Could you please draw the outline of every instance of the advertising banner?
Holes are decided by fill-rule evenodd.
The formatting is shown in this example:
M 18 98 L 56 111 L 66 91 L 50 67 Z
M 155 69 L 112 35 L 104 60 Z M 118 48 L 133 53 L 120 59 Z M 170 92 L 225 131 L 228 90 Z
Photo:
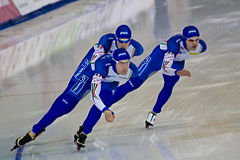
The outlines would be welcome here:
M 43 59 L 51 55 L 67 48 L 77 41 L 78 29 L 80 27 L 78 24 L 68 23 L 70 24 L 63 25 L 48 31 L 49 32 L 44 32 L 39 35 L 26 40 L 16 44 L 0 50 L 0 80 L 4 79 L 20 71 L 25 69 L 30 66 L 36 65 Z
M 0 47 L 0 80 L 7 78 L 16 73 L 27 68 L 27 67 L 36 65 L 44 59 L 52 55 L 53 54 L 58 53 L 71 46 L 75 43 L 80 39 L 85 39 L 98 30 L 115 26 L 121 22 L 129 19 L 134 19 L 134 15 L 135 16 L 148 7 L 150 7 L 154 4 L 154 0 L 145 1 L 145 3 L 139 3 L 139 0 L 129 0 L 133 5 L 126 6 L 123 1 L 119 0 L 117 1 L 109 1 L 109 3 L 105 3 L 100 7 L 95 5 L 96 9 L 91 6 L 92 12 L 82 10 L 86 13 L 84 13 L 80 16 L 60 25 L 53 28 L 40 33 L 35 36 L 14 44 L 6 44 Z M 132 9 L 132 6 L 136 6 L 135 10 Z M 126 13 L 131 12 L 131 16 Z M 34 0 L 28 0 L 29 2 Z M 121 10 L 117 8 L 121 7 Z
M 42 7 L 52 3 L 54 3 L 60 0 L 13 0 L 13 1 L 15 5 L 18 9 L 20 11 L 21 15 L 25 15 L 31 12 L 41 8 Z
M 2 23 L 10 19 L 20 16 L 20 14 L 18 10 L 15 6 L 12 0 L 0 0 L 0 23 Z

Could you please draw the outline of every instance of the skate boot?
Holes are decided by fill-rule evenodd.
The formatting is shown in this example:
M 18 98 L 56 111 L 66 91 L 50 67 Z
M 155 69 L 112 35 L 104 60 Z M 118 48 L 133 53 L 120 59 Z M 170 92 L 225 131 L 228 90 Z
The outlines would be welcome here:
M 15 148 L 16 149 L 33 140 L 47 129 L 43 129 L 42 131 L 35 135 L 34 134 L 32 131 L 28 132 L 25 136 L 20 137 L 16 139 L 15 145 L 11 150 L 12 152 Z
M 85 142 L 87 138 L 87 135 L 83 133 L 79 133 L 81 134 L 78 134 L 78 137 L 76 142 L 77 146 L 77 149 L 80 150 L 80 149 L 85 147 Z
M 76 142 L 79 137 L 79 136 L 83 130 L 84 128 L 84 126 L 80 126 L 75 135 L 74 136 L 74 143 L 76 143 Z
M 152 112 L 149 112 L 147 118 L 145 122 L 145 126 L 147 130 L 149 127 L 149 126 L 153 126 L 156 118 L 156 114 Z

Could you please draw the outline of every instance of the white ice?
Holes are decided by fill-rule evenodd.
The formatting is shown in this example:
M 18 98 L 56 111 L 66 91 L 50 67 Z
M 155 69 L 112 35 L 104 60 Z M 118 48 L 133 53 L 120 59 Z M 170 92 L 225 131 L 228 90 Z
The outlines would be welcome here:
M 208 48 L 206 55 L 192 60 L 187 60 L 185 68 L 191 71 L 192 78 L 182 78 L 175 87 L 171 98 L 157 117 L 155 126 L 148 130 L 144 129 L 144 122 L 147 114 L 152 108 L 163 85 L 163 79 L 160 72 L 152 76 L 137 90 L 131 93 L 111 108 L 117 114 L 114 123 L 108 123 L 102 118 L 88 137 L 85 149 L 78 152 L 73 142 L 73 135 L 85 118 L 92 104 L 88 95 L 83 99 L 71 113 L 55 121 L 52 125 L 48 127 L 46 132 L 25 146 L 22 155 L 22 160 L 61 160 L 66 159 L 70 160 L 81 159 L 85 160 L 96 159 L 133 160 L 131 159 L 142 160 L 148 159 L 161 160 L 240 160 L 240 47 L 239 43 L 240 37 L 240 0 L 220 0 L 216 1 L 208 0 L 138 0 L 139 6 L 132 0 L 81 0 L 32 20 L 0 32 L 0 44 L 18 42 L 82 16 L 86 16 L 90 21 L 93 16 L 99 16 L 97 11 L 109 13 L 104 15 L 103 24 L 99 22 L 81 25 L 86 29 L 80 34 L 79 41 L 70 48 L 50 56 L 39 65 L 28 68 L 0 82 L 0 160 L 16 159 L 16 151 L 10 152 L 16 138 L 25 134 L 48 110 L 55 99 L 65 88 L 68 82 L 82 58 L 101 35 L 110 32 L 114 32 L 117 25 L 125 23 L 131 26 L 133 33 L 133 38 L 141 42 L 145 49 L 144 55 L 133 60 L 137 65 L 163 40 L 176 33 L 180 33 L 184 26 L 192 24 L 197 26 L 200 30 L 202 39 L 206 41 Z M 125 6 L 130 6 L 131 10 L 125 10 L 121 15 L 121 9 Z M 142 10 L 137 8 L 146 2 L 146 7 Z M 107 6 L 108 12 L 103 8 Z

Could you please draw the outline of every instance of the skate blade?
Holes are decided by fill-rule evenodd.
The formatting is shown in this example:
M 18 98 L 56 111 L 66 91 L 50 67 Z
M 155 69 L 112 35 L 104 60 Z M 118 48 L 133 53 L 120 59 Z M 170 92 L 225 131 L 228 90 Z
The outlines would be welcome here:
M 77 149 L 79 151 L 85 147 L 86 146 L 78 146 Z
M 9 151 L 12 151 L 18 148 L 19 147 L 15 146 Z
M 146 121 L 145 122 L 145 128 L 148 129 L 149 129 L 150 126 L 154 126 L 152 124 Z
M 78 151 L 81 150 L 81 148 L 84 148 L 86 146 L 82 144 L 78 145 L 77 146 Z

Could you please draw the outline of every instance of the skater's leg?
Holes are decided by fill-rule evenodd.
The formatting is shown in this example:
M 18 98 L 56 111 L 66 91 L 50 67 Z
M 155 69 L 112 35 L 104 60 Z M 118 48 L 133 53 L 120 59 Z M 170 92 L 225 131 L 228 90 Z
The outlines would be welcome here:
M 162 108 L 166 102 L 167 102 L 170 97 L 172 93 L 173 88 L 179 79 L 179 76 L 171 76 L 163 75 L 164 79 L 164 85 L 158 96 L 157 102 L 156 103 L 154 107 L 153 106 L 153 111 L 148 113 L 147 119 L 146 119 L 145 123 L 145 127 L 148 128 L 149 126 L 153 126 L 156 118 L 157 113 L 160 113 Z
M 174 87 L 177 82 L 178 82 L 179 78 L 179 76 L 171 76 L 163 75 L 164 81 L 164 85 L 158 96 L 157 102 L 156 103 L 154 107 L 153 108 L 153 112 L 156 113 L 160 113 L 162 108 L 166 102 L 167 102 L 171 95 Z
M 49 110 L 38 123 L 33 126 L 32 131 L 36 134 L 48 126 L 52 123 L 58 118 L 72 111 L 78 103 L 82 98 L 87 91 L 90 90 L 90 81 L 88 77 L 85 75 L 83 73 L 81 77 L 80 75 L 78 81 L 74 81 L 72 80 L 70 81 L 68 86 L 64 92 L 56 99 Z
M 140 87 L 143 83 L 143 82 L 138 76 L 137 78 L 133 78 L 128 81 L 124 84 L 123 84 L 117 88 L 113 95 L 109 104 L 107 104 L 108 107 L 122 99 L 124 96 Z
M 74 141 L 77 145 L 77 149 L 80 150 L 80 148 L 81 148 L 85 147 L 85 143 L 87 136 L 87 134 L 91 133 L 91 132 L 93 128 L 99 120 L 100 119 L 102 114 L 101 110 L 100 110 L 94 105 L 93 105 L 90 110 L 87 117 L 84 122 L 82 126 L 81 125 L 79 129 L 77 132 L 74 136 Z M 112 90 L 114 87 L 106 85 L 105 86 L 103 82 L 100 95 L 99 95 L 104 104 L 110 103 L 109 102 L 111 97 L 113 93 Z
M 180 77 L 176 75 L 177 76 L 173 76 L 163 75 L 164 81 L 164 85 L 158 96 L 157 102 L 156 103 L 151 112 L 149 112 L 147 118 L 145 122 L 145 127 L 148 128 L 149 126 L 153 126 L 157 114 L 160 113 L 162 108 L 169 99 L 172 93 L 173 89 L 175 85 L 179 80 Z M 176 61 L 174 62 L 173 63 L 172 68 L 176 69 L 181 70 L 184 68 L 185 61 Z
M 83 132 L 86 134 L 92 133 L 91 132 L 93 128 L 96 124 L 100 118 L 102 114 L 101 110 L 100 110 L 94 105 L 93 105 L 89 112 L 89 113 L 86 119 L 83 124 L 84 127 Z M 99 97 L 100 95 L 100 97 L 104 104 L 110 103 L 109 102 L 111 95 L 112 97 L 113 92 L 111 88 L 110 87 L 112 86 L 107 86 L 103 84 L 102 83 L 102 87 Z
M 90 90 L 91 77 L 89 77 L 84 73 L 87 72 L 87 73 L 90 71 L 86 71 L 94 51 L 94 48 L 92 47 L 78 67 L 68 85 L 68 86 L 64 92 L 55 100 L 50 109 L 43 117 L 38 123 L 33 126 L 32 131 L 28 132 L 25 136 L 20 137 L 16 140 L 16 144 L 13 149 L 15 149 L 36 138 L 41 132 L 45 130 L 45 128 L 55 121 L 58 118 L 68 113 L 74 109 L 74 108 L 84 95 L 85 95 L 86 91 Z
M 126 83 L 118 87 L 113 96 L 108 107 L 109 107 L 113 104 L 119 101 L 120 100 L 129 93 L 135 90 L 141 86 L 147 79 L 157 71 L 159 70 L 159 67 L 155 67 L 153 63 L 152 57 L 150 56 L 148 56 L 142 61 L 138 68 L 139 77 L 129 79 Z
M 94 127 L 101 117 L 102 113 L 95 105 L 93 105 L 90 110 L 87 117 L 84 122 L 83 125 L 84 126 L 83 133 L 88 134 L 92 131 L 93 127 Z
M 58 118 L 66 114 L 67 114 L 74 109 L 75 106 L 77 105 L 78 101 L 76 98 L 70 95 L 66 94 L 62 94 L 55 100 L 50 109 L 43 117 L 38 123 L 33 126 L 32 131 L 36 134 L 40 132 L 40 131 L 48 126 L 52 123 Z

